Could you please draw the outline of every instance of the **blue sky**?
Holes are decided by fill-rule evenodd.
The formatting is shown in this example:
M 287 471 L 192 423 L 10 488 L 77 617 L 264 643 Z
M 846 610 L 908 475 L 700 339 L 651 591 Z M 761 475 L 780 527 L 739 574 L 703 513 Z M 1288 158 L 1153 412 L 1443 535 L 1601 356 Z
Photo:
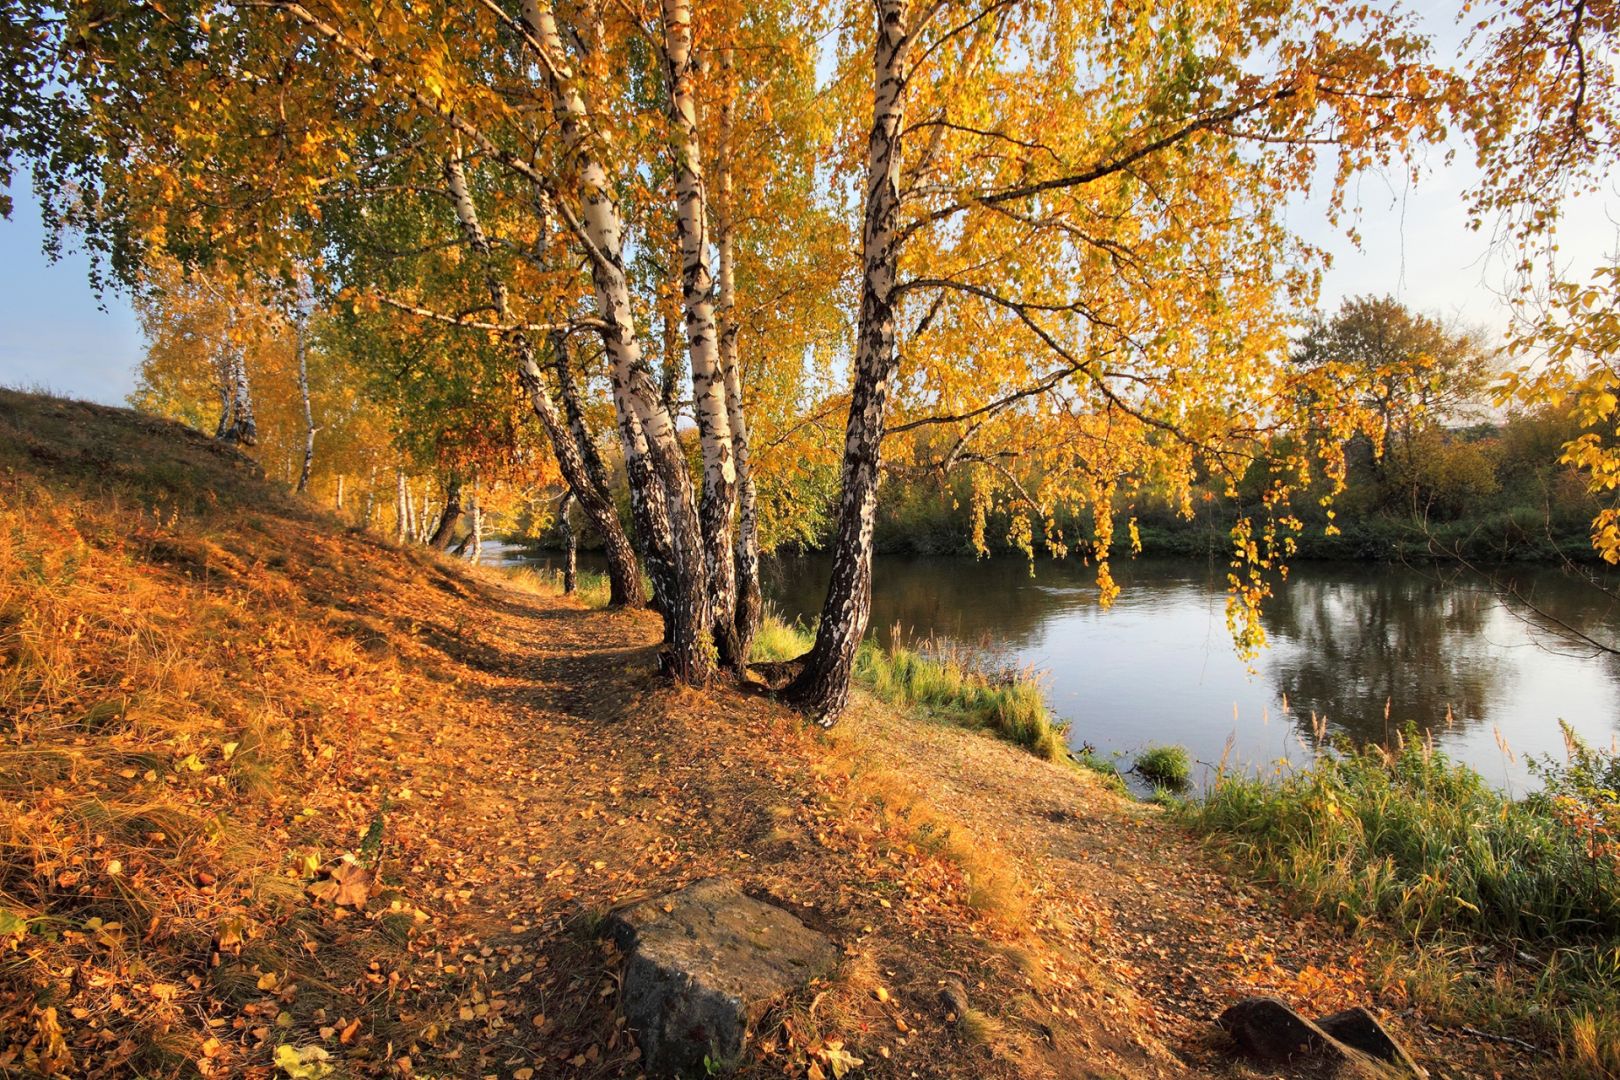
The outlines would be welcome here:
M 66 396 L 119 405 L 134 386 L 135 370 L 145 347 L 135 318 L 125 298 L 113 294 L 99 300 L 88 285 L 88 260 L 75 252 L 52 264 L 42 252 L 44 235 L 36 205 L 24 181 L 11 188 L 16 202 L 11 221 L 0 221 L 0 357 L 0 385 L 47 389 Z

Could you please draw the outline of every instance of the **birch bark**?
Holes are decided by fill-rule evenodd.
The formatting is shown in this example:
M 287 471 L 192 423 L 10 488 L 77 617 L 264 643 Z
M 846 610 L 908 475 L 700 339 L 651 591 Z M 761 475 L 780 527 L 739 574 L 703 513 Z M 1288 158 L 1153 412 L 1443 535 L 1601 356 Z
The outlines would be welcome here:
M 851 401 L 847 420 L 833 570 L 814 645 L 800 674 L 785 693 L 825 725 L 834 724 L 846 706 L 854 660 L 870 616 L 873 525 L 888 391 L 896 367 L 895 322 L 892 299 L 897 267 L 896 227 L 900 200 L 901 149 L 906 59 L 911 39 L 905 25 L 907 0 L 876 0 L 877 22 L 874 50 L 874 116 L 868 147 L 865 207 L 862 236 L 862 285 Z
M 533 410 L 545 429 L 565 480 L 578 496 L 582 507 L 602 540 L 609 565 L 610 604 L 639 606 L 644 600 L 636 557 L 605 487 L 588 469 L 577 440 L 577 433 L 563 424 L 545 386 L 530 337 L 515 327 L 505 335 L 505 343 L 516 363 L 519 379 L 529 398 Z M 486 282 L 497 317 L 504 324 L 510 322 L 509 292 L 489 261 L 490 243 L 483 229 L 461 160 L 452 158 L 445 163 L 445 176 L 459 224 L 471 247 L 485 260 Z
M 307 358 L 306 327 L 301 313 L 289 311 L 288 321 L 294 337 L 294 348 L 296 356 L 298 385 L 302 407 L 305 431 L 305 448 L 301 469 L 295 490 L 300 494 L 307 490 L 312 471 L 315 445 L 316 427 L 314 421 L 310 393 Z M 341 507 L 341 496 L 337 505 Z
M 565 594 L 575 593 L 577 586 L 577 539 L 570 518 L 573 496 L 569 493 L 564 495 L 559 510 L 559 528 L 564 544 L 563 590 Z
M 396 470 L 396 510 L 397 540 L 401 545 L 405 544 L 410 537 L 410 506 L 409 495 L 403 470 Z
M 220 404 L 220 416 L 214 437 L 217 441 L 228 441 L 234 421 L 235 368 L 233 359 L 228 356 L 223 358 L 215 357 L 214 366 L 218 380 L 217 387 Z
M 230 425 L 225 435 L 225 441 L 251 447 L 257 444 L 257 432 L 245 360 L 245 349 L 239 345 L 234 348 L 231 364 L 231 373 L 233 393 Z
M 436 527 L 428 540 L 429 546 L 441 551 L 448 549 L 457 527 L 463 514 L 462 497 L 463 486 L 460 478 L 453 473 L 446 487 L 445 504 Z
M 555 112 L 582 208 L 584 235 L 610 374 L 639 532 L 645 522 L 648 545 L 669 550 L 665 610 L 668 668 L 682 682 L 702 683 L 710 676 L 709 610 L 701 531 L 694 508 L 691 483 L 669 411 L 664 407 L 642 355 L 623 260 L 622 223 L 608 175 L 597 155 L 584 96 L 575 85 L 549 0 L 523 0 L 524 22 L 542 54 L 540 66 L 552 90 Z
M 712 632 L 720 662 L 737 673 L 746 665 L 746 654 L 740 652 L 735 623 L 736 580 L 732 519 L 736 493 L 736 474 L 731 425 L 717 335 L 709 252 L 708 211 L 693 85 L 691 0 L 664 0 L 664 54 L 668 83 L 668 111 L 672 132 L 677 234 L 680 248 L 682 302 L 693 390 L 693 406 L 698 425 L 703 463 L 703 484 L 700 507 Z
M 736 480 L 735 572 L 736 576 L 735 620 L 736 650 L 746 663 L 763 615 L 763 603 L 759 561 L 757 497 L 749 460 L 749 437 L 743 398 L 736 302 L 734 237 L 735 221 L 732 160 L 736 102 L 733 50 L 728 45 L 721 54 L 722 98 L 716 148 L 715 234 L 718 266 L 716 316 L 719 329 L 719 363 L 724 376 L 726 406 L 730 425 Z

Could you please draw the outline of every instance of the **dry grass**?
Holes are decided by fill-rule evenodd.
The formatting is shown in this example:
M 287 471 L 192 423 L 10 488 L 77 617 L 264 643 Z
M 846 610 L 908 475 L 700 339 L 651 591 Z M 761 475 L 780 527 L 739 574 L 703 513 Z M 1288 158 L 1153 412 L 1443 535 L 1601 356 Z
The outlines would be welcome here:
M 742 1066 L 745 1076 L 801 1075 L 838 1045 L 866 1059 L 863 1075 L 995 1078 L 1132 1074 L 1116 1060 L 1052 1057 L 1029 1016 L 1084 1005 L 1063 986 L 1038 991 L 1010 952 L 1027 936 L 1030 898 L 1005 856 L 927 806 L 912 785 L 842 733 L 828 741 L 761 697 L 663 687 L 651 678 L 656 628 L 648 613 L 588 611 L 544 597 L 552 582 L 467 571 L 346 528 L 262 483 L 248 460 L 181 429 L 124 412 L 5 393 L 0 411 L 0 1075 L 272 1077 L 277 1055 L 310 1054 L 309 1075 L 379 1076 L 636 1075 L 635 1050 L 614 1010 L 619 959 L 589 935 L 596 916 L 614 904 L 724 872 L 832 934 L 848 960 L 841 977 L 787 1001 Z M 975 1006 L 1012 1034 L 984 1044 L 945 1019 L 936 988 L 958 972 L 975 988 Z M 354 858 L 368 895 L 344 908 L 319 895 Z
M 407 1047 L 434 1018 L 409 1018 L 367 979 L 395 970 L 422 915 L 411 898 L 389 887 L 388 859 L 362 849 L 368 830 L 384 828 L 386 795 L 365 781 L 363 725 L 444 704 L 443 668 L 411 638 L 423 628 L 422 602 L 462 589 L 430 560 L 333 525 L 260 483 L 247 460 L 172 425 L 118 411 L 0 392 L 0 1072 L 232 1073 L 241 1042 L 277 1043 L 289 1022 L 302 1029 L 363 1023 L 368 1038 Z M 363 912 L 312 901 L 305 887 L 333 858 L 359 853 L 375 881 Z

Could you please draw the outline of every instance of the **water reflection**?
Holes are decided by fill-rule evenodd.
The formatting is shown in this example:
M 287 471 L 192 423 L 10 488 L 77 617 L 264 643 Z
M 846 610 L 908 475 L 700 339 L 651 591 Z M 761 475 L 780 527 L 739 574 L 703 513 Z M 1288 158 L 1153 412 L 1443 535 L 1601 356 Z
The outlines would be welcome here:
M 1325 715 L 1358 740 L 1389 741 L 1395 728 L 1410 720 L 1429 725 L 1448 716 L 1461 725 L 1485 720 L 1507 688 L 1510 668 L 1492 662 L 1486 631 L 1499 604 L 1494 593 L 1478 581 L 1447 581 L 1436 575 L 1356 567 L 1342 572 L 1335 580 L 1305 571 L 1278 591 L 1263 620 L 1268 633 L 1281 646 L 1266 664 L 1271 681 L 1288 693 L 1297 713 Z
M 1551 649 L 1559 641 L 1511 613 L 1486 581 L 1462 574 L 1392 566 L 1300 564 L 1270 604 L 1263 621 L 1272 644 L 1249 671 L 1233 653 L 1224 619 L 1224 566 L 1192 561 L 1146 560 L 1118 568 L 1124 594 L 1110 611 L 1099 610 L 1090 569 L 1075 563 L 1038 562 L 1035 574 L 1020 560 L 879 558 L 874 583 L 872 629 L 886 641 L 895 626 L 914 636 L 938 635 L 968 644 L 997 643 L 1013 660 L 1043 669 L 1051 707 L 1072 724 L 1073 739 L 1125 754 L 1154 741 L 1183 743 L 1204 763 L 1219 761 L 1230 737 L 1234 759 L 1252 765 L 1302 758 L 1313 735 L 1312 712 L 1327 718 L 1329 731 L 1377 741 L 1409 720 L 1433 731 L 1436 741 L 1498 782 L 1521 788 L 1529 784 L 1526 755 L 1560 753 L 1559 717 L 1606 746 L 1620 731 L 1620 670 L 1612 660 Z M 1550 571 L 1519 571 L 1519 587 L 1561 619 L 1594 635 L 1620 637 L 1620 610 L 1613 599 Z M 808 557 L 771 563 L 767 586 L 773 603 L 789 617 L 815 615 L 830 568 L 824 558 Z M 1504 756 L 1498 731 L 1514 753 Z

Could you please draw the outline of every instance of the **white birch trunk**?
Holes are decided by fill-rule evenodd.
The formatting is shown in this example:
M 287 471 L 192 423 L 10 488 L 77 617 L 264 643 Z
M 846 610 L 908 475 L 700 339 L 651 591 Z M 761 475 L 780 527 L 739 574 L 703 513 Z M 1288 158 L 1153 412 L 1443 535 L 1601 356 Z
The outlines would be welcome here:
M 640 605 L 644 598 L 636 558 L 600 473 L 600 464 L 593 470 L 580 441 L 585 438 L 582 422 L 572 429 L 564 425 L 547 390 L 535 358 L 533 344 L 525 332 L 515 329 L 505 335 L 506 344 L 516 363 L 520 382 L 528 394 L 532 408 L 546 430 L 565 481 L 576 493 L 603 542 L 609 565 L 610 605 Z M 509 294 L 504 282 L 488 262 L 491 252 L 461 160 L 455 156 L 445 163 L 445 176 L 459 224 L 470 245 L 486 262 L 486 284 L 499 319 L 508 323 L 510 316 Z
M 305 446 L 303 460 L 295 490 L 299 493 L 306 492 L 312 473 L 316 431 L 312 409 L 308 375 L 306 329 L 302 313 L 289 316 L 289 323 L 292 329 L 297 365 L 298 387 L 301 399 L 305 431 Z
M 234 349 L 231 362 L 232 396 L 231 423 L 225 437 L 225 441 L 251 447 L 257 443 L 257 433 L 245 360 L 245 349 L 239 346 Z
M 584 232 L 592 250 L 589 261 L 626 461 L 639 526 L 645 526 L 649 545 L 667 548 L 669 556 L 666 622 L 669 667 L 676 677 L 687 682 L 704 682 L 712 670 L 708 650 L 709 612 L 701 530 L 696 519 L 691 483 L 669 411 L 663 406 L 642 355 L 623 260 L 623 226 L 609 177 L 596 153 L 585 100 L 574 81 L 549 0 L 524 0 L 523 8 L 528 30 L 545 55 L 544 69 L 554 98 L 554 111 L 576 180 Z
M 220 407 L 220 417 L 214 437 L 220 441 L 229 441 L 234 423 L 235 370 L 234 362 L 229 355 L 215 357 L 214 363 Z
M 410 523 L 410 502 L 408 488 L 403 470 L 396 470 L 396 508 L 397 540 L 402 546 L 408 541 L 411 532 Z
M 737 508 L 735 546 L 736 599 L 734 621 L 738 654 L 746 660 L 764 614 L 758 541 L 757 497 L 749 460 L 749 439 L 743 395 L 736 302 L 735 269 L 735 227 L 732 159 L 736 101 L 733 52 L 729 44 L 721 54 L 722 96 L 716 148 L 716 243 L 718 266 L 716 317 L 719 327 L 719 352 L 735 463 Z
M 874 50 L 874 117 L 869 139 L 862 242 L 862 296 L 857 332 L 854 379 L 847 421 L 833 571 L 813 648 L 799 677 L 789 686 L 787 694 L 825 724 L 834 723 L 846 707 L 854 660 L 870 616 L 872 536 L 888 390 L 896 367 L 895 328 L 892 294 L 897 272 L 897 236 L 906 61 L 910 40 L 905 24 L 906 0 L 876 0 L 877 22 Z
M 693 390 L 693 406 L 699 431 L 703 464 L 703 486 L 700 509 L 711 616 L 711 629 L 721 663 L 739 673 L 746 664 L 746 655 L 740 655 L 735 625 L 736 583 L 731 521 L 736 491 L 736 474 L 731 425 L 716 329 L 709 252 L 708 209 L 697 121 L 697 104 L 693 88 L 691 0 L 664 0 L 664 50 L 668 81 L 669 116 L 672 128 L 677 233 L 680 247 L 682 300 Z
M 570 519 L 570 515 L 573 498 L 571 494 L 565 494 L 559 509 L 559 528 L 564 544 L 563 591 L 565 595 L 574 593 L 577 588 L 577 538 Z

